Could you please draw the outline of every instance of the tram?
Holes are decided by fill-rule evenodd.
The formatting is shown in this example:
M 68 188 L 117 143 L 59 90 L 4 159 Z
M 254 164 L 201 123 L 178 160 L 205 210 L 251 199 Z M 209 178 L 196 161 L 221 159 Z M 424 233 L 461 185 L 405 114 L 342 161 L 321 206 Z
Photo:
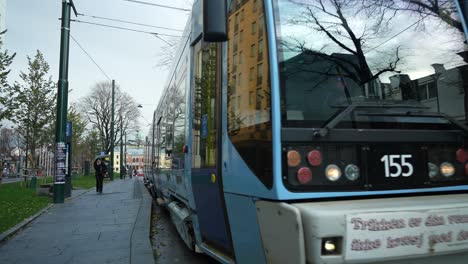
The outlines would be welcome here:
M 145 183 L 159 205 L 166 207 L 181 237 L 190 249 L 206 254 L 223 263 L 463 263 L 468 259 L 468 52 L 465 17 L 468 13 L 467 1 L 351 0 L 243 0 L 219 1 L 197 0 L 194 4 L 164 91 L 155 110 L 145 149 Z

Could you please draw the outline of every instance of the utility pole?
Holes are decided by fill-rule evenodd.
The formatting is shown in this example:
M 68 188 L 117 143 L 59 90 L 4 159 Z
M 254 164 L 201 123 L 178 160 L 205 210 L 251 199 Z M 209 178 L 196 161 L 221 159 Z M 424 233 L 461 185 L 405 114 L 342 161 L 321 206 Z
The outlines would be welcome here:
M 62 0 L 61 38 L 60 55 L 60 62 L 58 86 L 57 103 L 56 127 L 55 144 L 56 142 L 55 163 L 54 195 L 53 200 L 55 204 L 64 203 L 64 190 L 66 171 L 66 147 L 65 143 L 66 135 L 66 126 L 68 102 L 68 74 L 70 33 L 70 24 L 71 8 L 73 8 L 75 15 L 78 15 L 72 0 Z
M 114 173 L 113 169 L 114 163 L 114 128 L 115 122 L 114 118 L 115 118 L 114 114 L 115 102 L 115 80 L 112 80 L 112 98 L 111 117 L 111 152 L 110 179 L 112 182 L 114 179 Z
M 126 166 L 127 164 L 127 132 L 125 132 L 124 143 L 125 144 L 124 147 L 124 162 Z M 131 175 L 130 173 L 129 177 Z M 126 167 L 127 169 L 127 166 Z
M 120 179 L 124 179 L 125 175 L 124 174 L 125 172 L 123 162 L 123 127 L 123 123 L 122 114 L 120 111 L 120 163 Z

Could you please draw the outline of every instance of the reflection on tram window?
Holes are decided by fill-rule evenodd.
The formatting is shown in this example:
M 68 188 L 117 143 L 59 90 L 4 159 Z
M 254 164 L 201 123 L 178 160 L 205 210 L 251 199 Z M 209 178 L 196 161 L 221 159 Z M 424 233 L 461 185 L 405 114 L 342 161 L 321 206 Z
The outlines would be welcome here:
M 365 113 L 357 116 L 356 124 L 368 127 L 374 127 L 375 115 L 371 116 L 365 114 L 387 112 L 390 105 L 402 104 L 402 109 L 413 108 L 419 112 L 443 114 L 466 123 L 467 81 L 467 64 L 468 54 L 462 27 L 454 1 L 435 1 L 423 0 L 419 1 L 399 0 L 392 1 L 372 0 L 355 1 L 343 0 L 275 0 L 275 6 L 283 100 L 283 122 L 289 126 L 298 126 L 311 125 L 320 127 L 345 107 L 351 104 L 381 106 L 360 110 Z M 382 123 L 404 123 L 403 119 L 388 119 Z M 422 123 L 430 123 L 434 120 L 418 121 Z
M 260 1 L 250 0 L 232 1 L 229 11 L 228 80 L 228 131 L 232 141 L 239 153 L 254 173 L 266 186 L 271 187 L 272 181 L 271 162 L 272 157 L 271 150 L 271 119 L 269 61 L 267 46 L 268 42 L 265 30 L 264 8 Z

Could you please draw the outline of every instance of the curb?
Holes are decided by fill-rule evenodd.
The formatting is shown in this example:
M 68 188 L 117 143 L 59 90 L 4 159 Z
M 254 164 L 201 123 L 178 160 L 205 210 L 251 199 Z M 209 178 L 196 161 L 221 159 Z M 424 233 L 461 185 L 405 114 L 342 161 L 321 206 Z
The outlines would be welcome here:
M 2 233 L 0 235 L 0 244 L 4 242 L 9 238 L 18 232 L 33 221 L 44 213 L 52 207 L 55 205 L 52 203 L 45 207 L 35 214 L 27 218 L 21 222 Z M 95 188 L 93 187 L 77 195 L 67 198 L 66 199 L 67 201 L 78 197 L 91 191 L 91 190 Z
M 52 207 L 55 204 L 49 204 L 49 205 L 42 209 L 38 212 L 32 216 L 24 220 L 23 221 L 4 232 L 0 234 L 0 243 L 2 243 L 19 231 L 24 227 L 30 223 L 41 215 Z
M 150 228 L 152 208 L 152 198 L 149 194 L 147 190 L 141 181 L 134 181 L 139 183 L 135 187 L 139 188 L 139 192 L 141 192 L 141 196 L 140 207 L 138 212 L 136 221 L 134 225 L 131 237 L 130 246 L 130 263 L 154 263 L 154 257 L 150 239 Z

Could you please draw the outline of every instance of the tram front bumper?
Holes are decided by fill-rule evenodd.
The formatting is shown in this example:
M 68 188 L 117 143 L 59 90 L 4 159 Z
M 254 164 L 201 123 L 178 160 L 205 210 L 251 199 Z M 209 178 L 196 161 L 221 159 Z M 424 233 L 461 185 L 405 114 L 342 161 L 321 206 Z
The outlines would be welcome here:
M 256 203 L 258 220 L 267 263 L 415 263 L 465 263 L 468 256 L 468 194 L 391 198 L 324 202 L 296 203 L 289 204 L 280 202 L 260 201 Z

